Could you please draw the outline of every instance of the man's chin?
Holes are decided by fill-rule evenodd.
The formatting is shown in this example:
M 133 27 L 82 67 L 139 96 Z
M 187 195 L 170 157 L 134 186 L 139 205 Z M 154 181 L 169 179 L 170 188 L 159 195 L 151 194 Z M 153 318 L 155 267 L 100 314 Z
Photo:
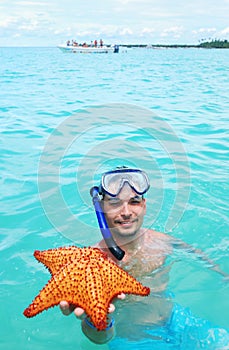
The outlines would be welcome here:
M 135 235 L 136 233 L 136 228 L 124 226 L 122 225 L 120 225 L 120 226 L 114 229 L 114 233 L 119 236 L 122 237 L 130 237 Z

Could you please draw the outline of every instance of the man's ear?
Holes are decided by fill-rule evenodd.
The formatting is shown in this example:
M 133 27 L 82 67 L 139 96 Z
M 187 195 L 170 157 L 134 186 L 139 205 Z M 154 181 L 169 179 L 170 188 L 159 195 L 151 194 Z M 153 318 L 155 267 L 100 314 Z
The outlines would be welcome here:
M 146 200 L 147 199 L 143 198 L 143 204 L 144 214 L 146 214 Z

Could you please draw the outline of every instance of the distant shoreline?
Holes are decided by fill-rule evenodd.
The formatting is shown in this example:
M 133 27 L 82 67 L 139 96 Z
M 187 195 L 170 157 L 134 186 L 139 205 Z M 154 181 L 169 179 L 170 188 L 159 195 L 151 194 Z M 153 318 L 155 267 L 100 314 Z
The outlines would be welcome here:
M 167 48 L 197 48 L 216 49 L 228 49 L 229 47 L 229 41 L 225 40 L 213 40 L 211 41 L 201 42 L 201 43 L 197 45 L 179 44 L 132 44 L 122 44 L 118 45 L 121 47 L 134 48 L 150 48 L 154 49 Z
M 202 49 L 229 49 L 229 41 L 227 40 L 221 40 L 203 41 L 202 39 L 202 42 L 198 44 L 146 44 L 127 44 L 121 43 L 123 44 L 116 44 L 120 47 L 127 48 L 137 48 L 158 49 L 168 49 L 172 48 L 173 49 L 180 48 L 187 49 L 191 48 Z M 28 48 L 32 47 L 49 48 L 55 48 L 58 46 L 32 46 L 27 45 L 19 46 L 10 46 L 6 45 L 8 46 L 0 46 L 1 48 L 5 47 L 6 48 Z M 106 46 L 110 47 L 112 45 L 110 44 L 106 44 Z

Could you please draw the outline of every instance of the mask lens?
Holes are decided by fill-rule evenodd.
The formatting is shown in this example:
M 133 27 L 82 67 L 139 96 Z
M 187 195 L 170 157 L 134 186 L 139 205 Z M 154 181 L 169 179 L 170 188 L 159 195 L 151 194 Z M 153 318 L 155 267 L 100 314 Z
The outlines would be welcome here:
M 115 174 L 109 173 L 111 174 L 107 174 L 104 176 L 102 186 L 105 191 L 106 192 L 113 195 L 117 195 L 120 191 L 123 185 L 122 184 L 123 180 L 120 174 Z
M 145 193 L 149 188 L 149 182 L 148 178 L 146 174 L 140 170 L 130 169 L 124 171 L 122 170 L 116 170 L 112 172 L 105 173 L 102 178 L 102 189 L 107 193 L 112 196 L 114 196 L 118 195 L 125 183 L 128 183 L 133 190 L 137 193 L 141 195 Z
M 133 173 L 129 173 L 128 180 L 129 183 L 137 193 L 143 194 L 144 193 L 148 190 L 148 183 L 145 178 L 143 173 L 137 172 Z

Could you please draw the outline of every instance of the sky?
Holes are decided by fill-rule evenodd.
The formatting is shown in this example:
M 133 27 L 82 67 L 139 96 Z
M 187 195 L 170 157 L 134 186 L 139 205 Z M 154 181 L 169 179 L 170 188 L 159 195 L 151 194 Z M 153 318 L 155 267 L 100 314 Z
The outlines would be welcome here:
M 220 39 L 229 40 L 229 0 L 194 0 L 190 1 L 184 0 L 32 0 L 28 1 L 14 0 L 0 0 L 0 46 L 56 46 L 70 40 L 75 40 L 80 43 L 103 39 L 104 43 L 111 44 L 197 44 L 204 40 Z

